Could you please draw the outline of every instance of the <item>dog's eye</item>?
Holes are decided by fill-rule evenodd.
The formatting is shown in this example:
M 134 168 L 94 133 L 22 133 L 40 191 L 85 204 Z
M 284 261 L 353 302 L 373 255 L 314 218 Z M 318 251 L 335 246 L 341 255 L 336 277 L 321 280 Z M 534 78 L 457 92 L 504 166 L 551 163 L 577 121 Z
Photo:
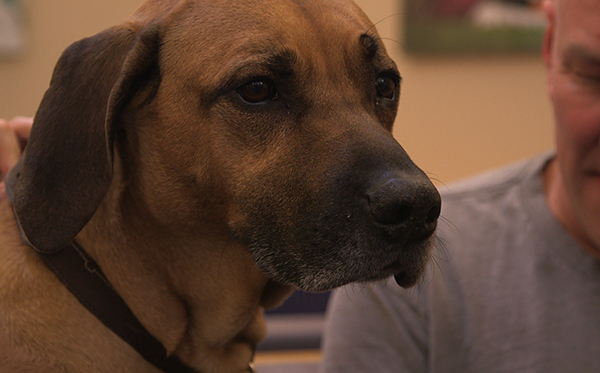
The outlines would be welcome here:
M 396 88 L 396 82 L 391 77 L 385 76 L 379 76 L 375 82 L 377 93 L 380 97 L 388 99 L 393 99 L 395 94 Z
M 255 80 L 244 85 L 238 88 L 238 92 L 244 100 L 250 103 L 257 103 L 265 101 L 274 99 L 277 97 L 278 93 L 270 82 L 263 80 Z

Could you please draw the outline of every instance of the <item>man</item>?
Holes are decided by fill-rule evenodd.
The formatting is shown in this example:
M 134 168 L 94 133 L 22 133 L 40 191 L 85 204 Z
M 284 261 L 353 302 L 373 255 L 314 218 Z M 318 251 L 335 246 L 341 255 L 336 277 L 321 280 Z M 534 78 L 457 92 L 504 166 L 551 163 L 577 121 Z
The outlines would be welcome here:
M 600 372 L 600 0 L 550 0 L 544 4 L 549 23 L 544 37 L 543 56 L 547 71 L 549 94 L 555 110 L 556 126 L 556 151 L 449 187 L 443 198 L 442 223 L 439 230 L 439 243 L 430 271 L 417 288 L 405 290 L 391 282 L 345 288 L 335 293 L 329 308 L 323 347 L 324 360 L 321 371 L 332 372 Z

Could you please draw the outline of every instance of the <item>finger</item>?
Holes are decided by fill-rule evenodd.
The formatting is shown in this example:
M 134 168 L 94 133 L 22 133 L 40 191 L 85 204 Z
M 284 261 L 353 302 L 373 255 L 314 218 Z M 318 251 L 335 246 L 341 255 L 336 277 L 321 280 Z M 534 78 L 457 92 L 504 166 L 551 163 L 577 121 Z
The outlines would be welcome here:
M 33 123 L 33 117 L 17 116 L 8 122 L 9 127 L 15 132 L 23 148 L 28 140 Z
M 0 182 L 0 202 L 1 202 L 7 198 L 5 187 L 5 183 L 4 182 Z
M 1 181 L 8 172 L 17 162 L 21 154 L 21 148 L 16 134 L 10 127 L 6 121 L 0 120 L 0 179 Z

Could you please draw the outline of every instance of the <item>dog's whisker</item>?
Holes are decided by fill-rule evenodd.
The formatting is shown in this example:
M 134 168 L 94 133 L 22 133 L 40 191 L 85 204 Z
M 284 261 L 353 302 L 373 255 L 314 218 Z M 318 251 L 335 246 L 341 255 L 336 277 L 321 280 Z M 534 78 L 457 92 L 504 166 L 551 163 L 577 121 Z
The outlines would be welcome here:
M 354 294 L 364 294 L 367 292 L 371 291 L 373 287 L 373 283 L 356 282 L 358 283 L 354 283 L 349 286 L 345 287 L 346 292 L 350 289 L 354 290 Z
M 439 184 L 440 184 L 447 190 L 449 189 L 446 183 L 442 180 L 439 177 L 436 173 L 426 171 L 425 173 L 430 179 L 431 180 Z
M 456 232 L 460 232 L 460 229 L 450 220 L 442 215 L 440 215 L 439 220 L 440 221 L 444 223 L 454 231 Z
M 406 49 L 406 46 L 398 40 L 397 39 L 389 38 L 385 38 L 383 37 L 379 40 L 389 41 L 393 42 L 400 46 L 402 49 Z
M 398 12 L 387 16 L 374 23 L 367 31 L 367 33 L 368 33 L 378 26 L 381 23 L 391 18 L 400 16 L 404 16 L 405 12 Z
M 432 282 L 436 275 L 436 273 L 439 273 L 442 277 L 443 280 L 445 278 L 443 269 L 442 268 L 439 262 L 439 258 L 435 256 L 433 256 L 430 262 L 430 266 L 432 269 L 430 272 L 431 280 Z
M 436 236 L 434 243 L 434 248 L 432 252 L 432 259 L 438 260 L 446 262 L 450 261 L 450 253 L 447 248 L 446 245 L 447 243 L 445 239 L 438 236 Z

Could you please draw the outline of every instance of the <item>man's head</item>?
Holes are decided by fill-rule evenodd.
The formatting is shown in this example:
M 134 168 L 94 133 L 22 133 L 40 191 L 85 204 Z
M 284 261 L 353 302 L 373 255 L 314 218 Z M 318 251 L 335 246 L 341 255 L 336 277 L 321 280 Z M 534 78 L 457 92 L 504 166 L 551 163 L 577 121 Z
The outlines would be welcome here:
M 554 165 L 556 171 L 553 178 L 549 179 L 548 191 L 551 209 L 574 237 L 586 247 L 600 254 L 600 24 L 598 16 L 600 12 L 600 0 L 547 0 L 545 5 L 549 23 L 545 38 L 544 49 L 544 59 L 547 69 L 549 94 L 554 107 L 556 122 L 557 161 Z

